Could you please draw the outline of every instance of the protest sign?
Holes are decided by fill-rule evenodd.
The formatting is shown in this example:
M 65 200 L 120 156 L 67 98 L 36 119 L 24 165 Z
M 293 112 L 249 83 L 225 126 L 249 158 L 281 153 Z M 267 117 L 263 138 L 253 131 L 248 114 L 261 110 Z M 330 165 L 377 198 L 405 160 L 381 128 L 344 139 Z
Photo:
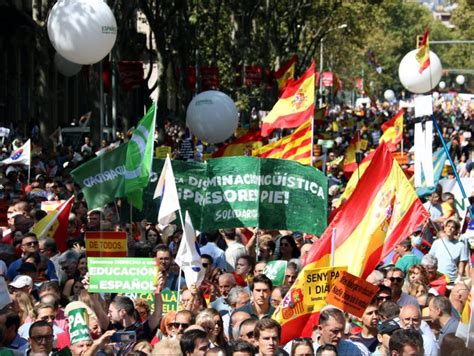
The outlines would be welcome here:
M 327 178 L 317 169 L 288 160 L 264 159 L 253 157 L 238 156 L 212 159 L 205 163 L 176 161 L 172 162 L 182 211 L 188 210 L 195 228 L 201 231 L 209 231 L 221 228 L 244 227 L 258 227 L 264 229 L 296 230 L 319 235 L 324 231 L 327 221 Z M 156 221 L 160 199 L 153 199 L 155 188 L 163 162 L 155 160 L 153 168 L 154 175 L 144 193 L 144 208 L 142 212 L 133 211 L 134 219 L 146 218 L 150 221 Z M 305 214 L 301 213 L 304 208 Z
M 83 303 L 78 301 L 70 303 L 67 308 L 66 311 L 68 318 L 69 329 L 69 333 L 71 345 L 83 341 L 90 341 L 91 339 L 88 326 L 89 315 L 87 311 L 87 306 Z
M 282 260 L 278 260 L 274 261 L 268 261 L 263 272 L 263 274 L 267 276 L 272 282 L 274 287 L 275 286 L 280 286 L 283 284 L 285 277 L 285 273 L 287 265 L 287 261 Z
M 361 318 L 367 306 L 372 300 L 379 288 L 368 282 L 345 271 L 334 282 L 326 299 L 328 304 L 331 304 L 350 314 L 351 314 Z
M 304 304 L 311 306 L 316 310 L 322 308 L 326 303 L 326 298 L 331 288 L 335 281 L 342 273 L 342 272 L 347 270 L 347 267 L 329 267 L 327 268 L 323 268 L 308 270 L 304 270 L 303 297 Z
M 159 147 L 156 147 L 155 150 L 155 158 L 160 159 L 164 159 L 168 156 L 166 155 L 171 155 L 171 150 L 172 152 L 171 146 L 163 146 Z
M 100 232 L 96 232 L 88 231 L 85 235 L 85 239 L 86 251 L 87 257 L 127 257 L 127 236 L 126 232 L 104 231 Z
M 163 305 L 162 303 L 162 311 L 164 315 L 170 311 L 177 311 L 177 299 L 178 295 L 177 291 L 173 291 L 169 289 L 164 289 L 161 293 Z M 153 314 L 154 310 L 155 294 L 153 293 L 128 293 L 125 295 L 133 300 L 142 299 L 146 301 L 150 308 L 150 310 Z
M 151 258 L 102 258 L 88 257 L 87 260 L 89 275 L 89 291 L 99 293 L 148 293 L 153 292 L 155 288 L 157 271 L 155 259 Z
M 125 172 L 125 160 L 128 144 L 123 144 L 112 151 L 107 152 L 100 156 L 90 160 L 76 168 L 71 173 L 74 179 L 81 187 L 89 209 L 99 208 L 117 198 L 124 196 L 124 180 L 123 176 Z

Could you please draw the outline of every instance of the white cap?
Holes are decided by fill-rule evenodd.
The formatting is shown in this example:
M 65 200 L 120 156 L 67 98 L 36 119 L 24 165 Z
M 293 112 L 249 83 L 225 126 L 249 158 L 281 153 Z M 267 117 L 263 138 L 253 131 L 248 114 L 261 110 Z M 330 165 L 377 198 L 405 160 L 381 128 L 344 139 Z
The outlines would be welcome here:
M 13 282 L 9 283 L 9 286 L 11 286 L 18 289 L 26 287 L 26 286 L 31 287 L 33 286 L 33 281 L 31 277 L 26 275 L 19 275 L 14 278 Z

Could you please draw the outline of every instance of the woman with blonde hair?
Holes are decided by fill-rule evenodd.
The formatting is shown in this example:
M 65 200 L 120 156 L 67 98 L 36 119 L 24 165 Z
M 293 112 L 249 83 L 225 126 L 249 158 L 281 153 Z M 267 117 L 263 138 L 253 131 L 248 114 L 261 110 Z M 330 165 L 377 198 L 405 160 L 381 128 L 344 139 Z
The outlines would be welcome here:
M 195 324 L 202 327 L 208 333 L 211 343 L 215 346 L 225 346 L 226 340 L 224 334 L 222 317 L 217 310 L 210 308 L 202 310 L 196 317 L 196 320 Z
M 27 322 L 31 321 L 33 317 L 34 308 L 34 304 L 33 299 L 31 295 L 20 291 L 15 293 L 15 299 L 18 304 L 19 309 L 18 313 L 20 317 L 20 325 L 22 325 Z

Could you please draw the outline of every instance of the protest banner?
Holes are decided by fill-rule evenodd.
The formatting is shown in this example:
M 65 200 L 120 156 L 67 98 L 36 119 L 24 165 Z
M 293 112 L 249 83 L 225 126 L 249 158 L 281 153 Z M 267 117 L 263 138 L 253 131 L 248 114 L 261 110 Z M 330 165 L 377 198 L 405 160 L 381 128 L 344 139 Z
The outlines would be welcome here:
M 263 272 L 263 274 L 267 276 L 272 282 L 274 287 L 275 286 L 280 286 L 284 283 L 286 267 L 287 267 L 287 261 L 283 260 L 278 260 L 274 261 L 268 261 Z
M 156 147 L 155 150 L 155 158 L 160 159 L 164 159 L 168 156 L 166 155 L 171 155 L 172 150 L 171 147 L 171 146 L 163 146 L 159 147 Z
M 87 311 L 87 306 L 82 302 L 76 301 L 69 304 L 65 310 L 68 317 L 69 330 L 69 334 L 71 345 L 82 341 L 90 341 L 91 337 L 88 326 L 89 315 Z
M 334 282 L 326 299 L 327 303 L 335 306 L 346 312 L 361 318 L 368 305 L 373 299 L 379 288 L 368 282 L 345 271 L 334 281 Z
M 177 161 L 172 162 L 181 207 L 183 211 L 188 210 L 195 228 L 201 231 L 209 231 L 221 228 L 246 227 L 258 227 L 264 229 L 296 230 L 319 235 L 324 231 L 327 221 L 327 178 L 319 170 L 292 161 L 241 156 L 212 159 L 205 163 Z M 153 175 L 144 193 L 144 208 L 142 212 L 133 210 L 134 219 L 146 219 L 156 221 L 161 199 L 152 199 L 163 162 L 154 160 Z M 127 214 L 129 209 L 123 209 L 122 213 Z M 300 213 L 304 208 L 305 214 Z M 127 219 L 126 214 L 122 218 Z
M 347 267 L 330 267 L 326 268 L 322 268 L 309 270 L 304 270 L 303 295 L 303 302 L 306 306 L 311 307 L 315 310 L 319 310 L 326 305 L 326 298 L 336 280 L 343 272 L 347 270 Z
M 86 253 L 87 257 L 127 257 L 127 236 L 126 232 L 104 231 L 99 231 L 95 232 L 89 231 L 85 233 L 85 239 Z
M 89 291 L 97 293 L 149 293 L 155 290 L 157 270 L 155 259 L 151 258 L 116 258 L 102 257 L 98 258 L 94 257 L 88 257 L 87 262 L 89 274 Z
M 164 289 L 161 293 L 163 305 L 162 304 L 162 309 L 163 315 L 171 311 L 177 311 L 177 299 L 178 295 L 177 291 L 173 291 L 169 289 Z M 155 312 L 154 311 L 155 293 L 125 293 L 126 296 L 133 300 L 141 299 L 146 301 L 150 308 L 151 313 Z

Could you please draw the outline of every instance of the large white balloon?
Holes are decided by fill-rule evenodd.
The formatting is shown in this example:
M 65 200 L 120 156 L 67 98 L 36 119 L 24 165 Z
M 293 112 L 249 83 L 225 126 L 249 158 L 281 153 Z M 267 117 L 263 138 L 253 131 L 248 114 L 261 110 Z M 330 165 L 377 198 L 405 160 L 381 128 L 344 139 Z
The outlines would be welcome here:
M 53 46 L 60 55 L 71 62 L 85 65 L 96 63 L 103 59 L 111 50 L 116 40 L 117 32 L 117 26 L 115 18 L 111 10 L 103 0 L 59 0 L 53 7 L 48 18 L 47 28 L 49 37 Z
M 58 72 L 67 77 L 70 77 L 75 75 L 80 72 L 81 68 L 82 70 L 82 65 L 69 61 L 63 57 L 58 53 L 56 53 L 54 57 L 54 62 L 58 71 Z
M 465 77 L 462 75 L 458 75 L 456 78 L 456 83 L 460 85 L 463 85 L 465 82 Z
M 439 84 L 439 88 L 441 89 L 445 89 L 446 85 L 447 84 L 443 81 L 440 81 Z
M 399 78 L 401 83 L 408 91 L 419 94 L 427 92 L 435 88 L 442 76 L 442 66 L 438 56 L 434 53 L 430 51 L 429 57 L 430 59 L 430 65 L 421 74 L 419 71 L 420 65 L 416 58 L 416 54 L 418 50 L 415 49 L 406 54 L 400 63 L 399 68 Z
M 186 123 L 192 133 L 200 139 L 212 144 L 222 142 L 229 138 L 235 131 L 238 125 L 238 112 L 235 104 L 229 96 L 221 92 L 211 90 L 196 95 L 190 103 L 187 109 Z
M 395 94 L 393 90 L 389 89 L 387 89 L 384 93 L 384 98 L 389 102 L 393 101 L 395 98 Z

